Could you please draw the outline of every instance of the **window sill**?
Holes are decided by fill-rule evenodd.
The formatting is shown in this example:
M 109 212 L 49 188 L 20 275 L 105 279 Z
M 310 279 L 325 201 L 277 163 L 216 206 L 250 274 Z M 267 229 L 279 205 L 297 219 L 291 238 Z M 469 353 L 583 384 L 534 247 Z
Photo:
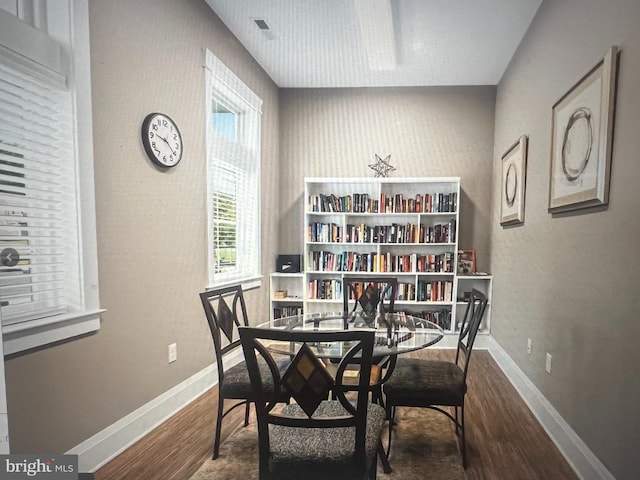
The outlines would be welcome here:
M 207 287 L 207 291 L 214 288 L 221 288 L 234 285 L 241 284 L 243 291 L 247 291 L 253 289 L 260 288 L 262 283 L 262 276 L 258 276 L 256 277 L 247 278 L 241 279 L 233 280 L 217 283 L 212 286 Z
M 28 350 L 33 348 L 96 331 L 100 329 L 100 314 L 105 310 L 101 310 L 56 316 L 28 322 L 4 326 L 2 332 L 4 355 L 8 355 Z

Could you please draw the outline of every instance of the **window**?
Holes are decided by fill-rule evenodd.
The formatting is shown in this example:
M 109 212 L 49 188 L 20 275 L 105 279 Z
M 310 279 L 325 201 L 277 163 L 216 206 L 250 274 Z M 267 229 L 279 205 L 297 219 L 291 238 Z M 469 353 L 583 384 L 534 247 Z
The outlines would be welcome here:
M 59 2 L 33 2 L 18 2 L 16 11 L 0 10 L 0 309 L 5 355 L 96 330 L 100 326 L 98 301 L 90 99 L 90 78 L 76 78 L 74 71 L 88 71 L 88 14 L 86 1 L 67 0 L 64 6 Z
M 242 283 L 245 289 L 260 285 L 260 162 L 260 126 L 262 101 L 246 85 L 208 50 L 206 56 L 206 103 L 207 119 L 208 243 L 209 285 L 218 286 L 233 283 Z

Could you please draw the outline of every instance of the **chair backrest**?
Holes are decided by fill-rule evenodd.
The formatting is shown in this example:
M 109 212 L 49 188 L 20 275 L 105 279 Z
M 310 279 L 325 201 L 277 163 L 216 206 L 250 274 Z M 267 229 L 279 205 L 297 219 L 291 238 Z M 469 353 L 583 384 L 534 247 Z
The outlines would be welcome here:
M 343 280 L 343 312 L 348 313 L 352 313 L 360 310 L 367 316 L 374 317 L 382 309 L 386 312 L 393 312 L 395 308 L 395 301 L 397 294 L 398 283 L 396 278 L 392 277 L 378 276 L 345 276 Z
M 283 330 L 240 327 L 240 335 L 254 394 L 259 438 L 260 469 L 268 468 L 270 448 L 269 425 L 278 425 L 301 428 L 328 428 L 355 427 L 354 452 L 356 465 L 365 465 L 365 446 L 371 363 L 375 334 L 372 330 L 319 331 L 309 330 Z M 313 345 L 342 342 L 345 352 L 333 376 L 315 353 Z M 290 357 L 288 366 L 284 368 L 278 365 L 268 349 L 269 342 L 287 342 L 294 346 L 295 354 Z M 278 393 L 288 392 L 304 412 L 297 416 L 282 415 L 279 409 L 275 409 Z M 328 399 L 330 393 L 345 409 L 344 414 L 328 417 L 312 416 L 322 401 Z M 261 356 L 266 361 L 272 376 L 274 388 L 267 393 L 263 387 L 263 376 L 267 374 L 258 367 L 258 360 Z M 356 362 L 360 369 L 355 390 L 352 378 L 345 382 L 345 371 Z M 355 401 L 350 401 L 347 392 L 355 392 Z
M 461 360 L 464 362 L 463 368 L 464 378 L 466 378 L 469 362 L 476 336 L 487 306 L 488 300 L 483 293 L 476 289 L 472 289 L 469 295 L 465 312 L 460 328 L 456 356 L 456 364 Z
M 212 289 L 200 293 L 200 297 L 212 337 L 216 356 L 219 378 L 223 378 L 224 370 L 224 355 L 241 346 L 238 330 L 239 326 L 248 326 L 248 318 L 241 285 L 235 285 L 226 287 Z

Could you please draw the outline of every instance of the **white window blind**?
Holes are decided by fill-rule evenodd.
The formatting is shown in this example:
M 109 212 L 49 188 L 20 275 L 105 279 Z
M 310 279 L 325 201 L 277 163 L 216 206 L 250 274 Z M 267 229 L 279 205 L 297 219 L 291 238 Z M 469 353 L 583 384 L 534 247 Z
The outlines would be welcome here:
M 211 285 L 241 283 L 245 286 L 255 286 L 260 274 L 260 109 L 262 102 L 248 87 L 211 53 L 207 50 L 207 136 L 209 235 L 209 268 Z
M 236 227 L 238 223 L 237 215 L 238 199 L 240 195 L 238 173 L 234 169 L 219 165 L 217 169 L 218 174 L 214 180 L 213 197 L 213 233 L 214 255 L 214 273 L 219 274 L 235 269 L 238 260 L 237 255 L 237 234 Z
M 29 76 L 0 64 L 0 304 L 3 326 L 66 312 L 69 304 L 78 300 L 73 298 L 78 289 L 73 277 L 75 258 L 68 253 L 77 250 L 76 240 L 69 226 L 76 224 L 73 161 L 73 140 L 70 135 L 71 99 L 69 92 L 38 83 Z

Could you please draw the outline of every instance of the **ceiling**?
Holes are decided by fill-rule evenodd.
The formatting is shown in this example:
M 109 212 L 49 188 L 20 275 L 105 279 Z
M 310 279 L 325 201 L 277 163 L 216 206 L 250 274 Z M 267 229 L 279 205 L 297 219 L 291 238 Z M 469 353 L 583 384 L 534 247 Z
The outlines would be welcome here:
M 279 87 L 286 88 L 465 85 L 497 85 L 540 5 L 543 0 L 205 0 Z

